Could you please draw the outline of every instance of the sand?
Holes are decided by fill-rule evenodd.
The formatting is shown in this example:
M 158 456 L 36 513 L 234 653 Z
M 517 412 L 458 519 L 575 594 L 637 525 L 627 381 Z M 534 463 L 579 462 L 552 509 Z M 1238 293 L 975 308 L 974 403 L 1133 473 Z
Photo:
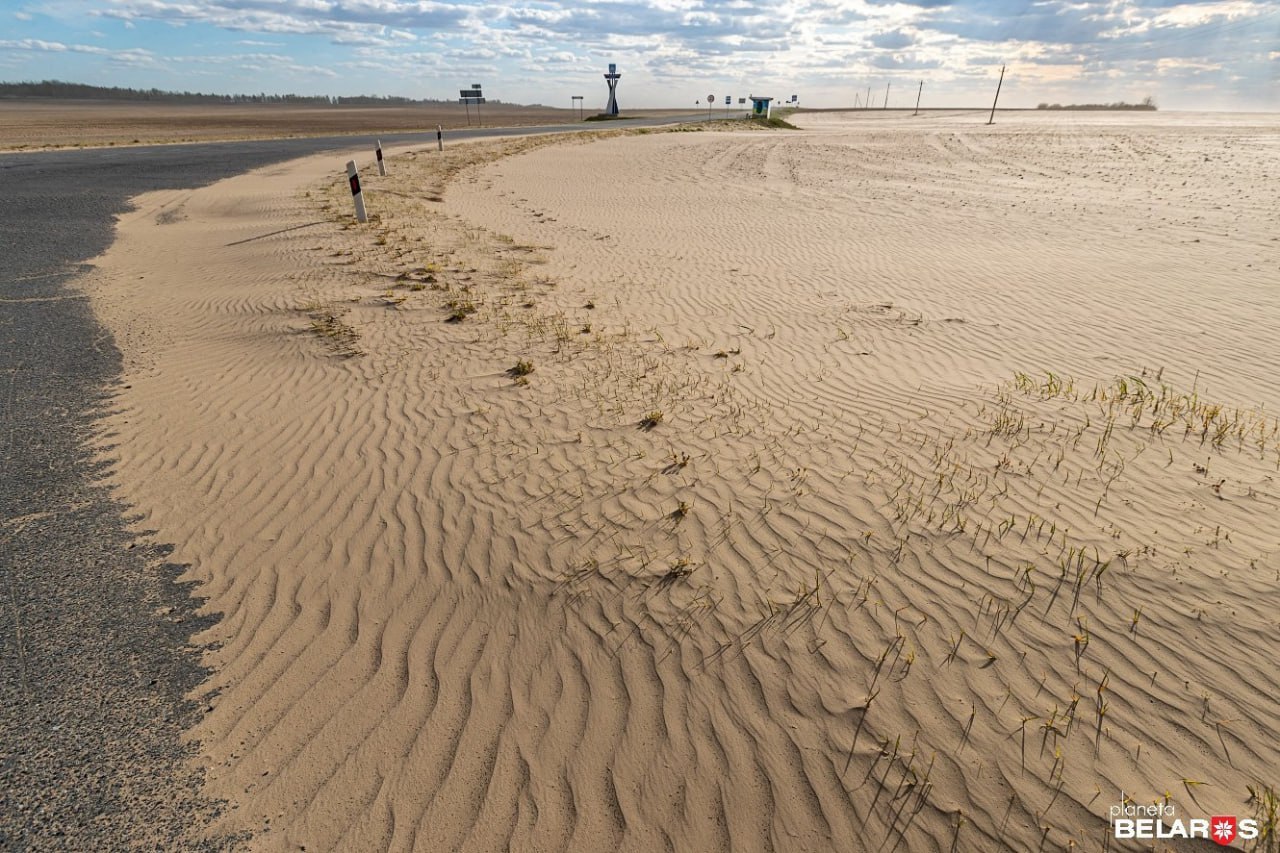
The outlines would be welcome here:
M 985 128 L 982 116 L 960 113 L 923 118 L 807 115 L 805 132 L 646 132 L 389 151 L 387 178 L 363 172 L 372 223 L 353 224 L 340 158 L 302 160 L 197 190 L 143 195 L 84 285 L 126 356 L 126 377 L 100 438 L 115 488 L 223 618 L 202 637 L 214 674 L 199 696 L 212 709 L 195 729 L 210 795 L 229 804 L 208 835 L 249 833 L 253 850 L 936 850 L 1128 849 L 1109 837 L 1108 810 L 1122 801 L 1171 803 L 1180 818 L 1254 814 L 1280 763 L 1275 602 L 1280 546 L 1280 385 L 1277 116 L 1018 114 Z

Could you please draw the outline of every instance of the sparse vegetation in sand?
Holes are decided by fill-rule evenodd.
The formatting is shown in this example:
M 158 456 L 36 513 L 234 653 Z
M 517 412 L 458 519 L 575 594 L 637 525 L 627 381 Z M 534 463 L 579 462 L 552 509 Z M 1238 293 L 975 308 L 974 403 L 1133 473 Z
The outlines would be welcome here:
M 1257 821 L 1259 833 L 1252 849 L 1258 853 L 1280 853 L 1280 798 L 1274 785 L 1258 783 L 1247 786 L 1248 796 L 1248 805 L 1252 808 L 1253 818 Z
M 1145 708 L 1113 693 L 1113 668 L 1125 664 L 1113 649 L 1137 639 L 1153 608 L 1169 613 L 1168 578 L 1204 580 L 1196 574 L 1195 553 L 1211 548 L 1215 562 L 1250 569 L 1269 546 L 1256 529 L 1245 543 L 1251 509 L 1224 499 L 1226 488 L 1244 498 L 1254 492 L 1246 483 L 1280 463 L 1277 452 L 1280 424 L 1263 411 L 1213 402 L 1202 391 L 1178 391 L 1155 374 L 1123 376 L 1085 389 L 1071 378 L 1051 373 L 1036 377 L 1020 373 L 968 407 L 977 417 L 960 430 L 928 417 L 916 430 L 897 429 L 885 467 L 864 475 L 867 483 L 885 488 L 892 517 L 889 565 L 917 567 L 941 550 L 957 566 L 975 564 L 980 573 L 961 572 L 978 605 L 972 628 L 936 633 L 946 666 L 966 661 L 966 632 L 983 636 L 985 647 L 978 668 L 999 670 L 1010 653 L 1024 665 L 1031 658 L 1044 661 L 1046 675 L 1029 691 L 1014 678 L 1005 681 L 1002 705 L 1014 710 L 1011 735 L 1022 742 L 1021 773 L 1038 772 L 1055 791 L 1070 790 L 1071 779 L 1091 778 L 1067 767 L 1086 742 L 1084 767 L 1096 769 L 1108 750 L 1120 750 L 1124 734 L 1142 731 Z M 1143 531 L 1142 503 L 1152 494 L 1179 495 L 1203 505 L 1200 525 L 1192 529 Z M 1185 694 L 1164 701 L 1185 703 L 1187 715 L 1201 720 L 1205 743 L 1220 743 L 1223 758 L 1230 754 L 1205 700 Z M 1082 694 L 1093 696 L 1087 730 L 1075 724 Z M 1040 751 L 1028 753 L 1025 727 L 1032 721 L 1039 727 Z M 1060 696 L 1046 710 L 1035 699 Z M 1058 631 L 1064 639 L 1055 652 L 1051 637 Z M 962 729 L 966 741 L 974 724 L 972 719 Z M 1188 796 L 1199 782 L 1187 781 Z
M 530 374 L 534 372 L 533 362 L 522 359 L 517 361 L 514 365 L 507 370 L 507 374 L 513 378 L 518 385 L 528 385 L 529 381 L 528 378 Z
M 332 353 L 345 357 L 352 357 L 364 355 L 358 344 L 359 336 L 355 329 L 341 318 L 344 312 L 331 304 L 322 304 L 314 300 L 301 308 L 309 319 L 309 330 L 325 342 Z
M 682 348 L 612 308 L 599 291 L 532 274 L 539 257 L 552 251 L 442 217 L 426 202 L 383 222 L 388 238 L 357 255 L 352 279 L 401 276 L 410 300 L 467 322 L 449 334 L 450 351 L 492 363 L 479 376 L 507 375 L 524 385 L 537 363 L 542 380 L 509 397 L 528 408 L 485 415 L 502 418 L 503 450 L 477 462 L 487 483 L 519 476 L 555 452 L 558 466 L 529 504 L 558 525 L 547 576 L 570 604 L 639 600 L 616 644 L 676 648 L 704 668 L 757 655 L 813 655 L 827 662 L 844 704 L 822 734 L 835 753 L 834 772 L 894 839 L 917 839 L 916 815 L 946 814 L 956 848 L 1003 839 L 1009 847 L 1077 843 L 1092 785 L 1142 752 L 1144 689 L 1188 713 L 1190 738 L 1234 749 L 1229 716 L 1163 672 L 1143 689 L 1115 675 L 1125 656 L 1170 628 L 1158 592 L 1172 578 L 1193 580 L 1196 549 L 1212 549 L 1216 563 L 1246 569 L 1259 554 L 1230 498 L 1251 488 L 1240 466 L 1280 467 L 1277 422 L 1262 413 L 1213 403 L 1199 390 L 1179 392 L 1156 375 L 1128 375 L 1094 386 L 1056 374 L 1022 374 L 944 410 L 859 412 L 856 423 L 836 408 L 796 414 L 741 386 L 751 373 L 736 373 L 773 335 L 763 331 L 731 349 L 701 337 Z M 452 181 L 474 180 L 473 166 L 549 143 L 521 141 L 434 162 L 421 183 L 434 198 Z M 955 758 L 1008 797 L 1009 822 L 958 809 L 948 790 L 962 782 Z M 1137 508 L 1156 491 L 1205 503 L 1201 529 L 1154 528 Z M 430 222 L 432 240 L 401 240 L 399 221 Z M 1187 594 L 1177 603 L 1213 618 L 1222 607 Z M 929 728 L 919 727 L 915 706 L 937 700 Z M 922 316 L 893 316 L 899 326 L 926 329 Z M 675 447 L 654 449 L 653 439 L 666 436 Z M 886 302 L 864 313 L 891 316 Z

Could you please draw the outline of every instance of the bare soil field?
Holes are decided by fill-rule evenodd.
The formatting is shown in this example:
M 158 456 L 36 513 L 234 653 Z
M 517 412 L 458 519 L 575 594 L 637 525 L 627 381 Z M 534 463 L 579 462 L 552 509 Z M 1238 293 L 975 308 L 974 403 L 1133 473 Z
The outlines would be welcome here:
M 386 132 L 426 131 L 438 125 L 448 128 L 475 126 L 529 126 L 573 122 L 578 112 L 569 109 L 492 103 L 468 112 L 459 104 L 381 107 L 262 104 L 193 105 L 138 102 L 111 102 L 31 99 L 0 101 L 0 150 L 12 150 L 196 142 Z M 698 112 L 675 110 L 628 111 L 628 116 L 641 117 Z

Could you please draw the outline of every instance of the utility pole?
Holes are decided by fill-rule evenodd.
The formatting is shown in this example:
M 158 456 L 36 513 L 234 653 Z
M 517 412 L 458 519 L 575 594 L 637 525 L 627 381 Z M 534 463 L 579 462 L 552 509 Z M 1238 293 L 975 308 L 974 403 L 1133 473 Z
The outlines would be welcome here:
M 871 88 L 872 87 L 868 86 L 868 91 L 866 103 L 866 107 L 869 109 L 871 106 Z
M 1003 77 L 1005 73 L 1005 66 L 1002 65 L 1001 71 L 996 94 L 991 113 L 990 118 L 987 124 L 990 125 L 994 123 L 994 115 L 998 101 L 998 97 L 1002 86 Z
M 922 93 L 923 81 L 921 80 L 919 85 L 917 101 L 916 107 L 913 116 L 919 115 L 918 114 L 920 100 Z
M 860 94 L 855 93 L 855 109 L 860 108 Z
M 882 108 L 887 110 L 888 101 L 889 97 L 890 85 L 892 84 L 886 84 L 886 94 L 884 103 Z

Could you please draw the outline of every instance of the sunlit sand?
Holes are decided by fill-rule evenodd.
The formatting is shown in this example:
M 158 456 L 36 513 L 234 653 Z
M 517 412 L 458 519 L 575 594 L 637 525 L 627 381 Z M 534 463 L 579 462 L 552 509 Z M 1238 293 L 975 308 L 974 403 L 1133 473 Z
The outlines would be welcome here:
M 1253 815 L 1280 765 L 1276 620 L 1280 328 L 1279 120 L 1272 115 L 1000 115 L 956 114 L 805 115 L 803 131 L 647 131 L 388 151 L 386 178 L 363 166 L 370 223 L 355 225 L 341 158 L 308 159 L 195 190 L 143 195 L 86 287 L 126 356 L 127 371 L 101 435 L 113 482 L 222 620 L 203 637 L 215 674 L 201 697 L 212 709 L 196 731 L 209 794 L 228 802 L 214 833 L 253 832 L 253 849 L 600 850 L 1104 849 L 1109 808 L 1122 798 L 1174 804 L 1182 816 Z

